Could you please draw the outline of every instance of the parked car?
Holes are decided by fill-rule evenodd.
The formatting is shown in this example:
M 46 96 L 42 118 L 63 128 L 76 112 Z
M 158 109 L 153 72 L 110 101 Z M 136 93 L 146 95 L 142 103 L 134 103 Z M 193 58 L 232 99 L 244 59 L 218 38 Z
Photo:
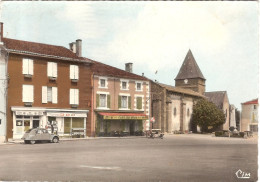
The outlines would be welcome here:
M 37 142 L 38 141 L 46 141 L 56 143 L 60 142 L 59 141 L 59 136 L 55 134 L 50 134 L 47 129 L 41 128 L 32 128 L 34 129 L 29 129 L 23 136 L 22 138 L 26 144 L 29 143 L 33 144 Z

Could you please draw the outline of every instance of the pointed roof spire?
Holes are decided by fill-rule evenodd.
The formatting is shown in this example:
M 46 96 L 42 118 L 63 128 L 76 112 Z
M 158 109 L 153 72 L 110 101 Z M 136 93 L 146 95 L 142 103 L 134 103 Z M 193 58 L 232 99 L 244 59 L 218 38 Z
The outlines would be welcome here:
M 179 80 L 191 78 L 200 78 L 206 80 L 203 75 L 198 65 L 197 64 L 195 59 L 190 49 L 189 50 L 182 65 L 176 78 L 175 79 L 175 80 Z

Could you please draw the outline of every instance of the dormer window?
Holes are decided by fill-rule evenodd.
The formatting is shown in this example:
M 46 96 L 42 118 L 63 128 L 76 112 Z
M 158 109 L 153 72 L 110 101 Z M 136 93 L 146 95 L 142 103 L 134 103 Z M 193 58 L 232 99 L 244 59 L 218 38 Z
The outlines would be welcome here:
M 70 78 L 72 82 L 77 82 L 79 78 L 79 69 L 78 65 L 70 65 Z
M 24 58 L 23 61 L 23 75 L 26 77 L 31 78 L 33 74 L 33 60 L 31 59 Z
M 48 62 L 47 67 L 47 74 L 50 80 L 56 80 L 57 76 L 57 63 L 53 62 Z

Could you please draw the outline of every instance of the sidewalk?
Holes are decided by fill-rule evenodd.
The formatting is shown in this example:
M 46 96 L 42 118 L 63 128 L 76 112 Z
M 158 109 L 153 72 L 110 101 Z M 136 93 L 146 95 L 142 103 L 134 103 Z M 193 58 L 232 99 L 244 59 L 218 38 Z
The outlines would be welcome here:
M 78 138 L 62 138 L 62 137 L 58 140 L 63 141 L 71 141 L 84 140 L 88 140 L 103 139 L 130 139 L 139 138 L 143 138 L 146 136 L 125 136 L 123 137 L 94 137 Z M 7 143 L 0 143 L 0 145 L 16 144 L 23 144 L 24 142 L 24 140 L 20 139 L 9 139 Z

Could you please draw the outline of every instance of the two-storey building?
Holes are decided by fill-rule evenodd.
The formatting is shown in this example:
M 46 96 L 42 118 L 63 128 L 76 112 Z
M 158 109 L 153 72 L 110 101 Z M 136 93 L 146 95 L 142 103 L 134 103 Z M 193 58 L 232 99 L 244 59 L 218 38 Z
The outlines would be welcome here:
M 248 101 L 241 104 L 241 110 L 242 108 L 241 115 L 241 120 L 240 127 L 240 131 L 247 131 L 258 132 L 258 109 L 259 105 L 258 103 L 258 99 L 253 99 L 255 100 Z
M 91 123 L 87 121 L 88 113 L 91 105 L 91 77 L 90 62 L 81 56 L 81 39 L 75 42 L 70 44 L 70 49 L 60 46 L 51 45 L 12 39 L 8 38 L 3 38 L 4 45 L 8 53 L 8 71 L 9 79 L 8 83 L 7 128 L 7 134 L 8 138 L 21 138 L 25 131 L 31 128 L 42 127 L 50 129 L 52 124 L 54 127 L 54 131 L 63 136 L 67 136 L 72 135 L 73 129 L 81 131 L 78 134 L 84 135 L 92 133 L 86 128 L 91 128 Z
M 92 115 L 93 123 L 95 123 L 95 132 L 97 136 L 111 136 L 116 131 L 123 133 L 127 135 L 135 135 L 139 133 L 144 130 L 149 130 L 149 118 L 150 102 L 149 98 L 150 94 L 150 86 L 149 81 L 147 78 L 132 73 L 132 63 L 126 63 L 126 71 L 104 64 L 99 62 L 93 61 L 92 69 L 93 73 L 93 106 Z

